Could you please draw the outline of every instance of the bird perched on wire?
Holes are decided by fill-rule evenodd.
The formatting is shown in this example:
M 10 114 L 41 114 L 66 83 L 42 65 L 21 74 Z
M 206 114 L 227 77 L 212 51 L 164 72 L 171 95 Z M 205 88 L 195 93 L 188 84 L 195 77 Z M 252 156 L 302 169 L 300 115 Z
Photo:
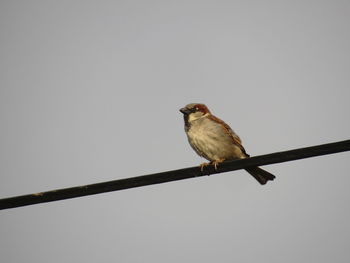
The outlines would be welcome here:
M 217 170 L 217 166 L 222 162 L 228 160 L 241 159 L 249 157 L 241 143 L 241 141 L 239 137 L 225 122 L 211 114 L 206 105 L 197 103 L 191 103 L 180 109 L 180 112 L 184 114 L 185 129 L 190 145 L 198 155 L 210 161 L 209 163 L 204 163 L 200 166 L 202 171 L 205 166 L 212 164 Z M 272 174 L 258 167 L 250 167 L 245 169 L 249 173 L 262 185 L 266 184 L 270 180 L 274 180 L 275 176 Z

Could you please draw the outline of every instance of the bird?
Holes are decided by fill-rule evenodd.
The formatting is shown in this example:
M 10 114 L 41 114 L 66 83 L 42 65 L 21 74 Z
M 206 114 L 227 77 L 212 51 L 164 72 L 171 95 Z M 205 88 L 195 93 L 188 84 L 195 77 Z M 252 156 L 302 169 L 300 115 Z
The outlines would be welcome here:
M 204 167 L 210 165 L 214 165 L 215 170 L 220 163 L 228 160 L 243 159 L 249 157 L 243 146 L 240 138 L 231 128 L 231 127 L 222 120 L 212 114 L 206 105 L 201 103 L 191 103 L 180 109 L 180 111 L 183 115 L 184 119 L 184 128 L 190 145 L 198 155 L 208 160 L 210 163 L 204 163 L 200 165 L 201 171 L 203 171 Z M 258 167 L 249 167 L 244 169 L 257 180 L 261 185 L 265 185 L 267 182 L 275 179 L 274 175 Z

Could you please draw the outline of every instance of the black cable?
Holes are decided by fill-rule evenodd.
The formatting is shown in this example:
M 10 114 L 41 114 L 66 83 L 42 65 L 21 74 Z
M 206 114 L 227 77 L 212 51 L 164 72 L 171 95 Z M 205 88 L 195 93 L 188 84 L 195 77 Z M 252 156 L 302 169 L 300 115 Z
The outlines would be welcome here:
M 149 185 L 156 184 L 202 176 L 242 169 L 249 167 L 265 165 L 290 161 L 324 155 L 347 151 L 350 151 L 350 140 L 346 140 L 338 142 L 309 147 L 263 155 L 244 159 L 225 162 L 219 165 L 217 171 L 211 166 L 205 167 L 203 173 L 198 166 L 196 167 L 187 168 L 135 177 L 81 186 L 55 190 L 44 192 L 7 198 L 0 199 L 0 210 L 35 204 L 55 201 L 108 192 Z

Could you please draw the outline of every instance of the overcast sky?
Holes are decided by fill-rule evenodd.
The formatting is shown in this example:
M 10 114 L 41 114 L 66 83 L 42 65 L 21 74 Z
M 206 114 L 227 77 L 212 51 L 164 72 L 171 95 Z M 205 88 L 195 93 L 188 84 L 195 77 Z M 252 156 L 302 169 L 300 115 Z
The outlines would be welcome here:
M 348 139 L 350 135 L 350 1 L 345 1 L 102 1 L 2 1 L 0 8 L 0 198 L 123 178 L 199 165 L 203 160 L 189 147 L 183 128 L 183 121 L 179 108 L 191 102 L 206 103 L 213 113 L 224 120 L 239 134 L 248 153 L 256 155 Z M 0 262 L 203 262 L 350 262 L 349 152 L 263 167 L 277 176 L 276 180 L 262 187 L 244 171 L 240 171 L 80 198 L 0 211 Z

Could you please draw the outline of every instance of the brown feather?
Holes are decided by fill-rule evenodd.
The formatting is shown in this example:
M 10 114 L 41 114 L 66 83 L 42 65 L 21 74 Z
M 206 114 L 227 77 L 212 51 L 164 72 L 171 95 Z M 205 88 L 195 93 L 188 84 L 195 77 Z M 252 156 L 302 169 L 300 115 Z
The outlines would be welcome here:
M 242 144 L 240 137 L 234 133 L 234 132 L 228 124 L 227 124 L 222 120 L 215 116 L 211 114 L 210 113 L 207 117 L 212 120 L 222 125 L 226 131 L 230 136 L 231 137 L 234 144 L 240 148 L 242 152 L 247 156 L 245 157 L 249 157 L 249 156 L 246 152 Z

